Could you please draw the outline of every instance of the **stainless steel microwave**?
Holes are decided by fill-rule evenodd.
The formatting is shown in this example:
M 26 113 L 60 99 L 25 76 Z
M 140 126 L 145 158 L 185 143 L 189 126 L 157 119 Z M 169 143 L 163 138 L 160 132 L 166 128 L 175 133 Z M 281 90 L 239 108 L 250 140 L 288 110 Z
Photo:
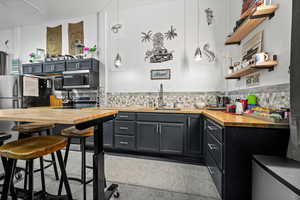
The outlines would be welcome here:
M 99 73 L 97 72 L 92 71 L 88 70 L 79 70 L 77 71 L 67 71 L 63 72 L 63 88 L 66 89 L 95 89 L 99 87 Z

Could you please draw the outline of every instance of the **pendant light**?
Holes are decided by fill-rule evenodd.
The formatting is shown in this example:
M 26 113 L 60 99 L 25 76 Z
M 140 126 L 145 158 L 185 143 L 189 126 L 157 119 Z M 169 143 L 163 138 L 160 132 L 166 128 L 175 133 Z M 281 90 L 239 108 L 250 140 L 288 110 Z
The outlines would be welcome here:
M 118 47 L 118 52 L 115 58 L 114 62 L 114 66 L 117 68 L 119 68 L 122 64 L 122 59 L 119 53 L 119 42 L 118 40 L 117 49 Z M 118 33 L 118 29 L 122 28 L 121 27 L 121 25 L 119 23 L 119 0 L 117 0 L 117 22 L 118 24 L 113 27 L 118 26 L 118 28 L 116 32 L 112 31 L 115 33 Z
M 199 25 L 200 13 L 200 9 L 199 0 L 197 0 L 197 44 L 198 46 L 195 53 L 194 57 L 195 61 L 201 61 L 202 59 L 202 54 L 201 49 L 199 43 Z

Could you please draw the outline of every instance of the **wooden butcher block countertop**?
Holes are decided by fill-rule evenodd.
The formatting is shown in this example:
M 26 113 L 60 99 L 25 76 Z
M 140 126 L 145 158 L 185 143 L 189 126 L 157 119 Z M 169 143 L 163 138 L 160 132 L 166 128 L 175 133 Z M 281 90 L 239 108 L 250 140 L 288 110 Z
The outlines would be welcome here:
M 230 114 L 223 111 L 218 111 L 199 109 L 191 109 L 169 110 L 157 110 L 153 108 L 145 107 L 94 107 L 92 108 L 85 108 L 79 110 L 90 111 L 93 113 L 101 112 L 110 110 L 114 112 L 138 112 L 161 113 L 167 113 L 190 114 L 202 114 L 208 118 L 209 118 L 224 126 L 244 127 L 265 128 L 289 128 L 289 123 L 274 123 L 253 118 L 241 115 Z M 53 108 L 55 108 L 55 110 L 59 110 L 58 107 L 37 107 L 39 108 L 29 108 L 36 110 L 47 110 Z M 69 109 L 65 109 L 61 111 L 68 113 Z
M 77 124 L 105 117 L 117 114 L 119 112 L 116 110 L 91 110 L 61 109 L 49 109 L 50 107 L 47 109 L 43 108 L 25 109 L 0 109 L 0 120 L 5 121 L 9 121 L 32 122 L 44 122 L 60 124 Z
M 215 121 L 224 126 L 246 127 L 265 128 L 289 128 L 289 124 L 287 123 L 274 123 L 257 119 L 241 115 L 238 115 L 227 113 L 223 111 L 218 111 L 199 109 L 192 109 L 170 110 L 155 110 L 154 108 L 136 107 L 101 107 L 99 108 L 89 108 L 87 109 L 96 110 L 109 109 L 121 111 L 126 112 L 140 112 L 163 113 L 168 113 L 191 114 L 202 114 L 207 117 Z

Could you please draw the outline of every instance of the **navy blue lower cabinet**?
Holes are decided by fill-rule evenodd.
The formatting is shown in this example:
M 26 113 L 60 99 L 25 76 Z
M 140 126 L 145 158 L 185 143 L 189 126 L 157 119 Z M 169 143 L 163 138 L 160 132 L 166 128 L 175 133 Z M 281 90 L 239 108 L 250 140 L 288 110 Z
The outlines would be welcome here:
M 137 137 L 137 149 L 138 151 L 155 152 L 159 153 L 159 145 L 160 141 L 159 128 L 159 124 L 154 122 L 138 122 L 136 123 Z
M 175 154 L 183 154 L 184 146 L 185 124 L 181 123 L 160 123 L 159 125 L 160 149 L 161 154 L 162 153 Z
M 114 120 L 109 120 L 111 121 L 108 121 L 104 123 L 103 124 L 103 139 L 104 147 L 107 148 L 113 148 L 114 144 Z
M 187 118 L 187 123 L 186 142 L 186 148 L 185 152 L 188 156 L 189 155 L 197 157 L 203 157 L 203 139 L 204 135 L 203 128 L 203 119 L 202 115 L 198 115 L 194 114 L 192 115 L 188 115 Z
M 289 138 L 289 129 L 260 128 L 248 127 L 224 127 L 209 119 L 205 119 L 204 134 L 206 163 L 213 179 L 223 200 L 251 200 L 252 198 L 251 194 L 252 176 L 252 156 L 257 154 L 277 156 L 286 156 L 286 154 Z

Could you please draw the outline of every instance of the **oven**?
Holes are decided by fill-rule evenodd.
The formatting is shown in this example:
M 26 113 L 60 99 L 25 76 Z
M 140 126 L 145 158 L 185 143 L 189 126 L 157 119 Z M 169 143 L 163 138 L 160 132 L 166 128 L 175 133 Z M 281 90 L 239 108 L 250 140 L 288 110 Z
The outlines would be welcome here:
M 63 72 L 63 88 L 66 89 L 97 89 L 99 86 L 99 73 L 97 72 L 92 71 L 88 70 L 79 70 L 77 71 L 69 71 Z

